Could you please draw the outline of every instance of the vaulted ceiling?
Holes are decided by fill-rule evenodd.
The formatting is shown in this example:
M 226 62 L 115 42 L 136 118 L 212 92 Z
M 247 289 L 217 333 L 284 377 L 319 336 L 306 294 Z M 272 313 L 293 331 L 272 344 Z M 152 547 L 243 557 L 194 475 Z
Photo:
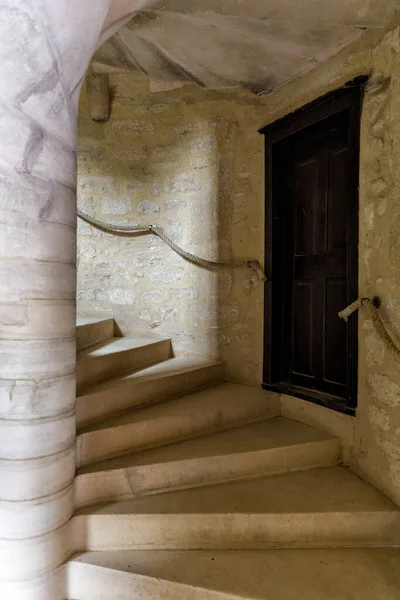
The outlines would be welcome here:
M 135 70 L 143 72 L 149 77 L 153 90 L 174 88 L 190 81 L 211 88 L 239 85 L 255 93 L 269 93 L 328 59 L 357 38 L 366 30 L 386 27 L 400 0 L 160 0 L 152 3 L 150 9 L 140 11 L 94 55 L 94 65 L 97 70 L 118 71 Z

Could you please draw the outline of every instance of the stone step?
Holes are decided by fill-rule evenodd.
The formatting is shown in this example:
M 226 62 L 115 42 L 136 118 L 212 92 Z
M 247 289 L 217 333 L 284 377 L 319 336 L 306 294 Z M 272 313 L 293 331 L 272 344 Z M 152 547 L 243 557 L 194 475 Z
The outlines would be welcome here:
M 257 388 L 227 383 L 218 386 L 163 403 L 139 409 L 135 409 L 123 415 L 83 429 L 77 438 L 77 466 L 81 467 L 131 452 L 191 438 L 280 415 L 279 397 L 275 394 Z
M 77 349 L 78 351 L 99 343 L 113 337 L 114 333 L 114 322 L 113 318 L 105 317 L 77 317 L 76 324 Z
M 338 439 L 301 423 L 280 417 L 276 417 L 245 426 L 150 450 L 127 455 L 83 468 L 78 474 L 75 483 L 76 507 L 80 507 L 170 491 L 260 476 L 321 466 L 337 464 L 341 461 L 341 447 Z
M 95 507 L 80 509 L 74 518 L 74 530 L 81 533 L 78 549 L 84 551 L 151 549 L 187 550 L 206 549 L 258 549 L 274 547 L 369 547 L 398 545 L 400 541 L 400 511 L 388 498 L 353 474 L 345 467 L 334 466 L 272 476 L 257 479 L 173 492 Z
M 218 551 L 138 551 L 86 553 L 75 558 L 69 565 L 69 597 L 75 600 L 109 600 L 113 598 L 120 600 L 343 600 L 398 600 L 400 596 L 400 549 L 281 549 L 274 550 Z
M 78 428 L 97 422 L 114 414 L 135 406 L 146 405 L 162 401 L 209 386 L 224 382 L 224 363 L 197 358 L 174 357 L 157 364 L 139 370 L 124 377 L 86 388 L 77 399 L 77 422 Z
M 121 376 L 132 372 L 138 369 L 170 358 L 172 353 L 170 339 L 160 339 L 148 336 L 132 337 L 111 338 L 100 343 L 79 351 L 77 355 L 77 388 L 79 395 L 88 386 Z

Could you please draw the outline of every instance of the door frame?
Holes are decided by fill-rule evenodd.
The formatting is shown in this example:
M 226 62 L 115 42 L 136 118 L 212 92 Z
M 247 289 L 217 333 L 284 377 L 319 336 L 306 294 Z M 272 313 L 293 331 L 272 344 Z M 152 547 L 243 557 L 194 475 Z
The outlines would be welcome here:
M 352 162 L 351 185 L 349 197 L 355 209 L 350 211 L 348 237 L 347 263 L 348 267 L 347 280 L 347 296 L 348 304 L 358 298 L 358 247 L 359 225 L 359 175 L 360 129 L 361 110 L 364 86 L 368 77 L 359 77 L 341 88 L 324 96 L 260 130 L 265 137 L 265 267 L 269 278 L 265 285 L 264 310 L 264 335 L 263 388 L 304 399 L 350 415 L 355 414 L 357 404 L 358 352 L 358 323 L 357 312 L 349 318 L 347 329 L 348 354 L 347 367 L 347 385 L 346 398 L 342 399 L 314 390 L 297 387 L 281 381 L 282 362 L 283 292 L 283 253 L 281 248 L 284 231 L 282 212 L 278 210 L 279 202 L 273 186 L 274 158 L 275 144 L 346 109 L 349 114 L 349 144 Z

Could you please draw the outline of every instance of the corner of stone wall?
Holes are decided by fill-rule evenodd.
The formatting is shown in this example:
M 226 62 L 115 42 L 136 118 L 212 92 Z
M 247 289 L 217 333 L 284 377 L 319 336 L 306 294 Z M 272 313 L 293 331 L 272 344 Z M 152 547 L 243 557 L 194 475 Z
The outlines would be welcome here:
M 394 332 L 400 333 L 400 60 L 400 35 L 398 26 L 379 39 L 378 32 L 363 38 L 315 70 L 268 97 L 258 98 L 239 90 L 201 90 L 193 86 L 152 95 L 142 77 L 131 79 L 126 75 L 112 75 L 113 102 L 110 122 L 98 125 L 88 120 L 83 96 L 79 122 L 78 183 L 79 206 L 99 218 L 129 224 L 150 222 L 161 226 L 184 248 L 210 259 L 249 258 L 263 259 L 264 239 L 263 142 L 258 129 L 360 75 L 373 74 L 366 91 L 362 113 L 360 167 L 360 293 L 381 295 L 384 315 Z M 171 337 L 177 352 L 221 357 L 226 361 L 228 380 L 259 386 L 263 356 L 263 289 L 252 289 L 245 272 L 210 273 L 185 262 L 151 235 L 132 238 L 109 236 L 79 222 L 78 310 L 83 314 L 113 314 L 123 333 L 149 333 Z M 359 314 L 359 407 L 350 427 L 335 418 L 335 425 L 349 441 L 346 462 L 400 504 L 400 387 L 399 364 L 387 350 L 366 315 Z M 320 416 L 320 427 L 332 422 L 325 409 Z

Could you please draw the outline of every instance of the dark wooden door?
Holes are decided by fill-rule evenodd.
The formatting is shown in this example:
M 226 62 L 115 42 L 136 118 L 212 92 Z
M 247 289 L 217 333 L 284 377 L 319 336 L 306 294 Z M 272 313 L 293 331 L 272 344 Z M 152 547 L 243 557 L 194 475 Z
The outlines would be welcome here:
M 348 144 L 348 116 L 344 113 L 303 132 L 286 143 L 283 153 L 284 159 L 284 169 L 287 173 L 282 188 L 282 199 L 285 205 L 285 238 L 286 242 L 284 272 L 284 380 L 295 385 L 317 390 L 344 398 L 346 394 L 347 339 L 345 322 L 338 318 L 338 312 L 346 306 L 347 294 L 347 238 L 350 180 L 350 156 Z
M 359 87 L 343 90 L 263 131 L 266 136 L 266 169 L 267 175 L 266 198 L 266 265 L 270 279 L 266 286 L 265 323 L 264 387 L 294 395 L 350 413 L 355 411 L 357 390 L 357 318 L 354 314 L 346 324 L 337 314 L 358 296 L 358 193 L 359 127 L 361 91 Z

